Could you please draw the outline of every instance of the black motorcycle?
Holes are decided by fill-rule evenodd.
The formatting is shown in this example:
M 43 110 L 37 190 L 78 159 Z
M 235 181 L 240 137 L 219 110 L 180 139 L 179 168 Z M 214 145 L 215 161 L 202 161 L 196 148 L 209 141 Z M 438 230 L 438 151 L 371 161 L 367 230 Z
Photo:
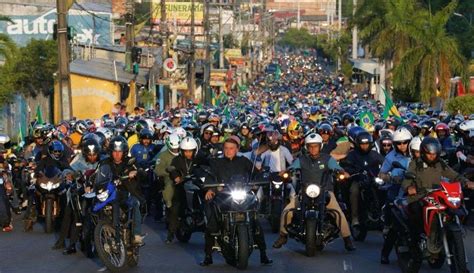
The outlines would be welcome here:
M 339 230 L 341 216 L 338 211 L 326 208 L 330 200 L 329 192 L 323 190 L 317 183 L 312 184 L 302 185 L 301 192 L 299 196 L 299 206 L 285 213 L 293 213 L 293 218 L 291 223 L 286 222 L 287 215 L 284 216 L 285 222 L 285 228 L 287 229 L 289 237 L 301 242 L 305 244 L 306 248 L 306 255 L 310 257 L 314 256 L 316 252 L 323 250 L 326 245 L 335 239 L 339 237 L 340 228 Z M 325 173 L 322 180 L 331 179 L 331 175 Z
M 109 270 L 113 272 L 123 271 L 128 267 L 133 267 L 138 264 L 139 256 L 139 245 L 133 244 L 134 238 L 133 232 L 134 226 L 133 216 L 135 208 L 131 202 L 131 196 L 128 192 L 126 197 L 119 193 L 117 186 L 123 183 L 128 183 L 129 176 L 124 176 L 117 180 L 96 184 L 96 197 L 97 199 L 92 211 L 96 215 L 92 218 L 96 220 L 95 224 L 94 235 L 95 248 L 100 259 Z
M 222 188 L 216 195 L 214 199 L 215 206 L 213 206 L 214 212 L 217 217 L 217 225 L 218 229 L 214 234 L 216 244 L 215 248 L 222 253 L 227 263 L 234 265 L 239 269 L 246 269 L 248 265 L 248 260 L 255 246 L 254 239 L 256 232 L 264 232 L 257 228 L 258 206 L 258 202 L 254 190 L 259 187 L 269 183 L 267 181 L 249 182 L 247 179 L 234 177 L 226 184 L 206 184 L 205 187 Z
M 204 176 L 198 176 L 193 174 L 193 175 L 184 178 L 183 185 L 186 197 L 186 204 L 184 214 L 180 219 L 178 227 L 176 234 L 176 238 L 181 242 L 185 243 L 189 241 L 191 237 L 193 232 L 204 232 L 206 228 L 207 220 L 205 216 L 204 209 L 204 204 L 203 193 L 202 189 L 205 178 Z
M 58 169 L 53 167 L 49 168 L 49 167 L 44 171 L 46 172 L 40 174 L 36 181 L 36 193 L 39 198 L 39 216 L 44 218 L 45 224 L 45 232 L 49 233 L 53 232 L 54 225 L 56 220 L 60 214 L 60 195 L 64 194 L 65 190 L 65 187 L 61 171 Z
M 352 183 L 359 183 L 360 194 L 359 197 L 359 224 L 351 227 L 351 231 L 353 238 L 357 241 L 364 241 L 369 230 L 382 230 L 383 226 L 383 212 L 382 208 L 384 203 L 384 197 L 385 191 L 381 188 L 384 184 L 384 181 L 373 174 L 365 170 L 363 170 L 351 175 Z M 346 219 L 351 220 L 350 210 L 346 210 Z M 349 200 L 344 200 L 346 204 L 350 204 Z
M 281 214 L 284 208 L 288 202 L 290 194 L 286 184 L 291 183 L 291 177 L 289 172 L 284 172 L 283 174 L 273 173 L 269 175 L 270 184 L 269 187 L 269 199 L 268 203 L 269 207 L 269 220 L 271 227 L 272 233 L 277 233 L 280 228 L 280 220 Z

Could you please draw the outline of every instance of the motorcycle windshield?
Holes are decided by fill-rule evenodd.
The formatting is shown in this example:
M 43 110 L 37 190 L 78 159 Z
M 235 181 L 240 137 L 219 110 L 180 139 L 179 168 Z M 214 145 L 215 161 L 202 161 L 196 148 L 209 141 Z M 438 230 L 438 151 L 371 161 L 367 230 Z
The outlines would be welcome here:
M 249 181 L 248 176 L 244 175 L 234 175 L 225 183 L 228 188 L 233 189 L 245 189 L 248 185 Z
M 94 206 L 93 211 L 96 212 L 100 211 L 102 209 L 108 204 L 114 200 L 116 199 L 116 194 L 117 194 L 115 185 L 112 181 L 108 182 L 105 189 L 103 189 L 103 192 L 107 191 L 108 195 L 105 201 L 101 202 L 98 199 L 98 201 Z M 99 193 L 98 192 L 97 197 L 101 194 Z

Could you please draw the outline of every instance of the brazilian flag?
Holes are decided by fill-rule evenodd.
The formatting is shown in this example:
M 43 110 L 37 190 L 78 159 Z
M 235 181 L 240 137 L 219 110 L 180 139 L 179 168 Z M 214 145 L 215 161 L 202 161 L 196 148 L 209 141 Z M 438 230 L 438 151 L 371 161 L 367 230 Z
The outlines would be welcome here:
M 360 113 L 359 118 L 360 119 L 359 124 L 360 126 L 366 129 L 369 129 L 372 125 L 374 121 L 374 117 L 372 113 L 369 111 L 365 111 Z
M 383 114 L 383 118 L 385 119 L 389 117 L 389 116 L 393 116 L 398 119 L 401 120 L 401 116 L 397 108 L 394 104 L 390 97 L 390 96 L 384 88 L 381 89 L 384 91 L 385 99 L 385 108 Z

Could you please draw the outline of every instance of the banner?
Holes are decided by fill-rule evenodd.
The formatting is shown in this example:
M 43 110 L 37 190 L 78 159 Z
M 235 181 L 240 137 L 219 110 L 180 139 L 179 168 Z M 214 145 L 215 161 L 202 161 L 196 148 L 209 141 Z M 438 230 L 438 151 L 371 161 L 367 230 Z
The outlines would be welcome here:
M 168 22 L 175 22 L 179 25 L 191 25 L 191 2 L 170 2 L 166 1 L 166 16 Z M 153 0 L 151 7 L 152 11 L 151 21 L 155 24 L 159 24 L 161 16 L 161 7 L 160 0 Z M 204 7 L 202 3 L 195 3 L 194 5 L 195 11 L 194 15 L 195 19 L 195 25 L 202 25 L 204 17 Z
M 0 21 L 0 33 L 7 34 L 11 37 L 14 42 L 21 46 L 25 46 L 31 39 L 44 40 L 49 40 L 53 39 L 54 28 L 57 18 L 57 14 L 56 9 L 52 9 L 42 14 L 38 15 L 23 14 L 25 15 L 8 15 L 14 23 Z M 73 28 L 76 34 L 77 41 L 81 43 L 88 43 L 92 42 L 98 45 L 113 45 L 113 37 L 112 14 L 105 12 L 88 12 L 71 8 L 67 16 L 69 26 Z

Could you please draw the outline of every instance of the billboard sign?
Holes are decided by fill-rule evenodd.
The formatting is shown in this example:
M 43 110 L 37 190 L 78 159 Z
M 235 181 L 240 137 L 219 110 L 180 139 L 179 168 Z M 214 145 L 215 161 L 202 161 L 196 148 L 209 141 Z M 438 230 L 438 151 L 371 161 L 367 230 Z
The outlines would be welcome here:
M 32 39 L 44 40 L 53 39 L 54 25 L 57 19 L 56 9 L 52 9 L 40 15 L 9 15 L 14 24 L 7 22 L 0 22 L 0 33 L 8 34 L 18 45 L 23 46 L 27 44 Z M 93 12 L 89 13 L 81 10 L 70 9 L 68 15 L 68 25 L 73 28 L 76 35 L 76 38 L 79 43 L 93 43 L 99 45 L 113 45 L 113 33 L 112 14 L 105 12 Z

